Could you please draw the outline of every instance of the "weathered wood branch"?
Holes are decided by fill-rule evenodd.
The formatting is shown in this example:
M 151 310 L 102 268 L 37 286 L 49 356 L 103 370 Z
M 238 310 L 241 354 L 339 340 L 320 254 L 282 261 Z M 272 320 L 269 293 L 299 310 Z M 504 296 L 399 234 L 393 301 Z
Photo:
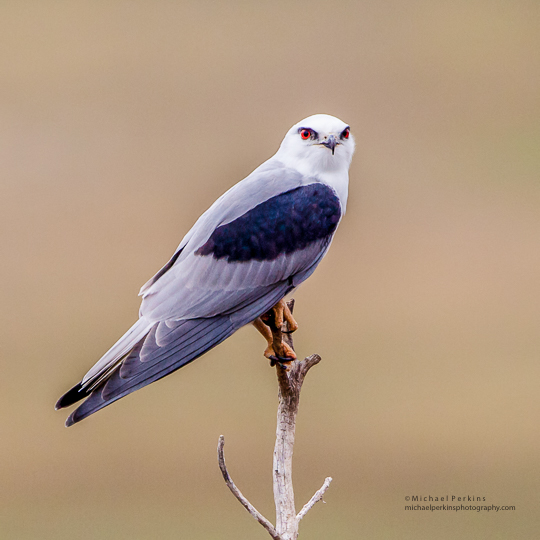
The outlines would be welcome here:
M 218 457 L 219 465 L 226 483 L 230 490 L 246 509 L 267 530 L 274 540 L 297 540 L 299 522 L 316 503 L 322 499 L 332 480 L 329 476 L 323 485 L 304 506 L 300 512 L 296 515 L 292 477 L 292 460 L 294 447 L 296 419 L 299 407 L 300 393 L 305 377 L 310 369 L 321 361 L 321 356 L 314 354 L 300 361 L 296 360 L 286 364 L 277 363 L 276 368 L 278 383 L 278 395 L 279 401 L 277 417 L 276 440 L 273 457 L 273 487 L 276 512 L 276 524 L 275 529 L 266 518 L 259 513 L 234 484 L 226 468 L 223 453 L 224 437 L 220 436 L 218 447 Z M 275 346 L 274 350 L 280 350 L 282 338 L 293 349 L 293 341 L 286 322 L 283 328 L 275 327 L 273 315 L 266 318 L 272 332 Z M 294 299 L 287 303 L 292 313 L 294 306 Z
M 330 485 L 332 478 L 327 476 L 323 485 L 312 497 L 304 506 L 297 516 L 298 523 L 318 501 L 324 502 L 323 498 L 324 494 Z
M 218 460 L 221 471 L 226 484 L 237 499 L 256 520 L 267 530 L 274 540 L 281 540 L 281 538 L 271 523 L 250 503 L 236 486 L 230 476 L 226 467 L 224 456 L 224 437 L 222 434 L 219 438 L 218 447 Z

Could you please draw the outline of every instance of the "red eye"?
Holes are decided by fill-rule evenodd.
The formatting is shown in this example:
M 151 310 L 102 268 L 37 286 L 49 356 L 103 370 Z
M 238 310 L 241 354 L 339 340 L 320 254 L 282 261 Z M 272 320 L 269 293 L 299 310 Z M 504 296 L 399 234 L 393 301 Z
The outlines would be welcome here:
M 304 140 L 306 140 L 310 138 L 312 134 L 311 130 L 307 129 L 302 129 L 300 132 L 301 138 Z
M 349 138 L 350 130 L 349 128 L 346 128 L 342 133 L 341 137 L 344 139 L 348 139 Z

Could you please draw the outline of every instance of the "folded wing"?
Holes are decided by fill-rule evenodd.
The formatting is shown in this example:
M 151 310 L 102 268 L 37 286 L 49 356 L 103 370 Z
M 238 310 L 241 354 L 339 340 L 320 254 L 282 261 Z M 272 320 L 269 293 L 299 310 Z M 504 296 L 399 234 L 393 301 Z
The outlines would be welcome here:
M 71 425 L 124 396 L 171 373 L 195 359 L 265 312 L 310 275 L 327 251 L 341 217 L 340 202 L 333 190 L 324 184 L 307 179 L 295 179 L 292 188 L 255 204 L 261 197 L 249 197 L 250 189 L 243 192 L 238 188 L 233 201 L 243 194 L 248 199 L 227 213 L 222 207 L 227 205 L 227 197 L 223 197 L 202 217 L 188 234 L 171 260 L 144 288 L 140 321 L 88 373 L 81 383 L 67 393 L 58 403 L 61 408 L 89 395 L 87 400 L 68 418 L 67 425 Z M 221 214 L 221 218 L 216 225 L 216 215 Z

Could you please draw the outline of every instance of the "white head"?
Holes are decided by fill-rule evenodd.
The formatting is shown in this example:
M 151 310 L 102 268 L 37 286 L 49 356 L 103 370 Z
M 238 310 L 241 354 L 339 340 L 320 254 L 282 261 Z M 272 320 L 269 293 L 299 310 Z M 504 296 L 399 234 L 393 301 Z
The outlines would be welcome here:
M 318 114 L 306 118 L 293 126 L 285 136 L 275 157 L 287 165 L 299 169 L 308 174 L 314 175 L 342 171 L 348 171 L 355 147 L 354 139 L 347 124 L 335 117 L 324 114 Z

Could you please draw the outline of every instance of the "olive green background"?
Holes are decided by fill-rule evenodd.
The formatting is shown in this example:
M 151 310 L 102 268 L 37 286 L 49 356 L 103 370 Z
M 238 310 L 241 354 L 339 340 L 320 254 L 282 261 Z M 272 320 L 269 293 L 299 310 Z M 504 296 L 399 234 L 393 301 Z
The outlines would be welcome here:
M 66 430 L 62 425 L 67 413 L 52 410 L 55 402 L 137 318 L 139 287 L 165 263 L 196 218 L 222 193 L 274 153 L 290 125 L 319 111 L 335 115 L 350 124 L 358 145 L 352 165 L 348 211 L 329 254 L 313 277 L 297 291 L 298 354 L 320 353 L 324 361 L 310 373 L 303 391 L 294 466 L 297 504 L 300 508 L 328 475 L 334 478 L 324 505 L 318 504 L 301 524 L 300 539 L 533 539 L 539 530 L 540 458 L 540 211 L 540 5 L 537 0 L 287 1 L 4 1 L 0 3 L 0 107 L 1 219 L 0 539 L 265 539 L 268 534 L 243 510 L 224 485 L 215 460 L 218 435 L 225 434 L 227 462 L 234 480 L 258 509 L 273 520 L 271 469 L 276 403 L 276 377 L 262 356 L 264 343 L 252 328 L 244 329 L 193 364 Z M 485 496 L 485 504 L 515 505 L 515 512 L 405 512 L 405 496 Z

